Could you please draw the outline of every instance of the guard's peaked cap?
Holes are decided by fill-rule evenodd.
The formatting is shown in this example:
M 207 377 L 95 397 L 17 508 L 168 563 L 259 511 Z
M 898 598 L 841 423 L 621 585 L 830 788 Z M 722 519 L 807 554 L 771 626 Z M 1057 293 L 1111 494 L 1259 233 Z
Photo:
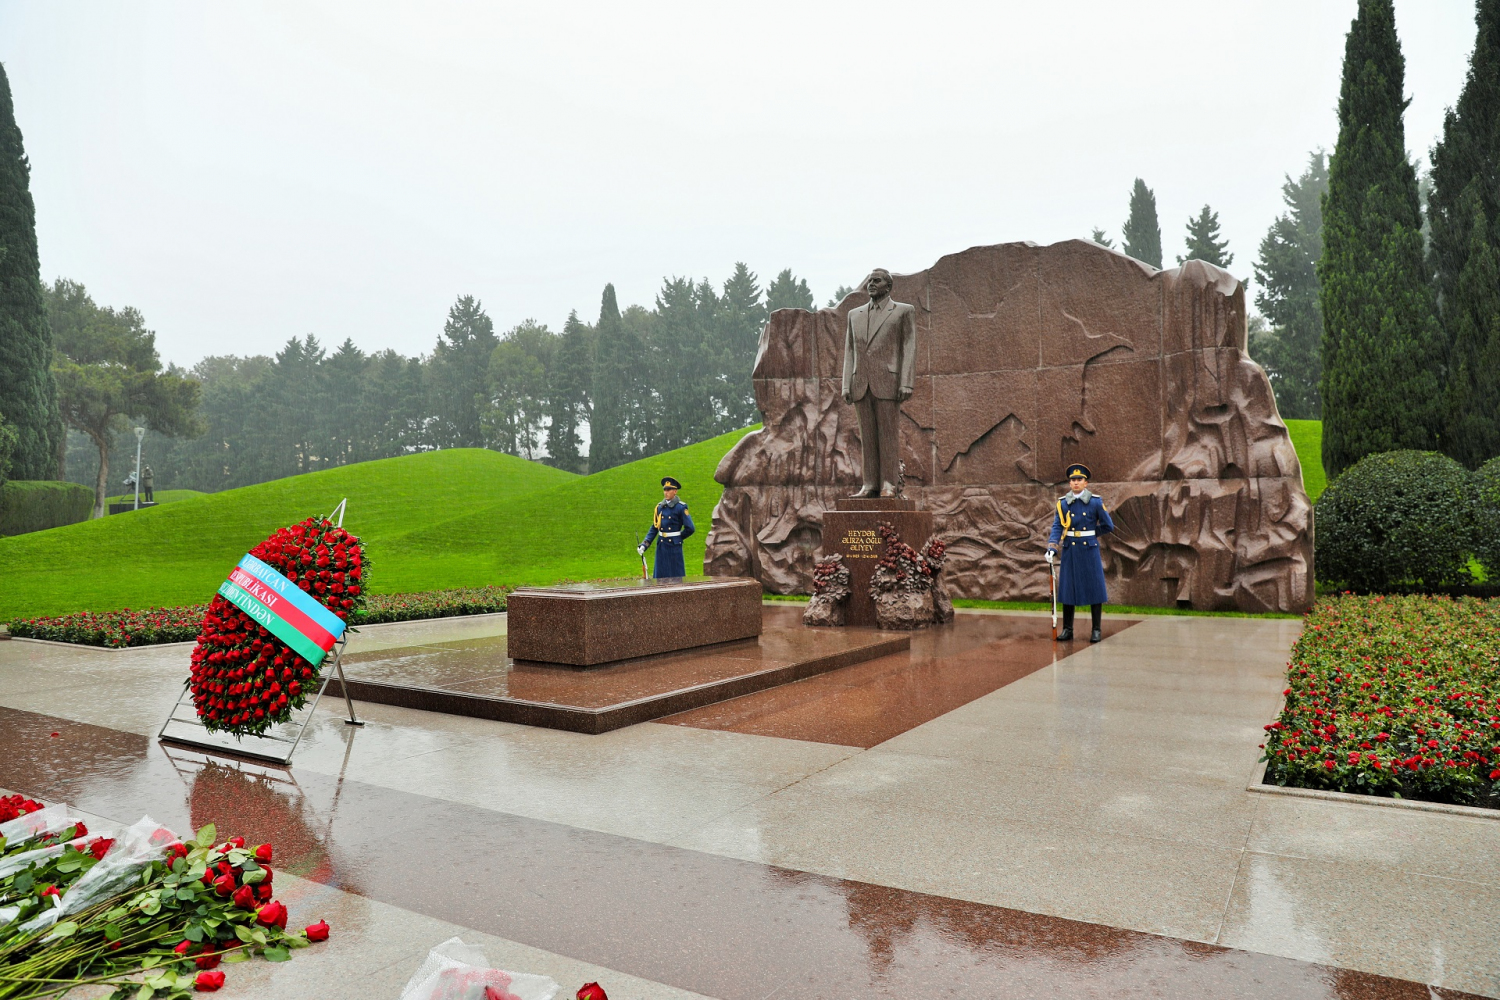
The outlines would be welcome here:
M 681 489 L 681 483 L 673 477 L 668 476 L 661 479 L 661 485 L 664 489 L 666 488 Z
M 1079 463 L 1073 463 L 1068 467 L 1066 475 L 1068 479 L 1077 476 L 1081 476 L 1086 479 L 1092 479 L 1091 471 L 1086 465 Z

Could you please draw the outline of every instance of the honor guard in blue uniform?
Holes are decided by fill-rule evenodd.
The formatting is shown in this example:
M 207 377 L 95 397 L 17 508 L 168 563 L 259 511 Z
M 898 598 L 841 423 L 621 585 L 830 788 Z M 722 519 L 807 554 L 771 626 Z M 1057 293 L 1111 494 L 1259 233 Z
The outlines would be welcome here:
M 1067 469 L 1070 491 L 1059 498 L 1055 505 L 1055 517 L 1047 547 L 1049 562 L 1055 553 L 1061 555 L 1057 599 L 1063 606 L 1063 630 L 1057 634 L 1058 640 L 1073 640 L 1075 605 L 1090 605 L 1092 614 L 1091 642 L 1101 642 L 1102 605 L 1107 601 L 1107 591 L 1100 553 L 1098 535 L 1114 531 L 1114 524 L 1100 497 L 1091 493 L 1087 484 L 1092 475 L 1087 466 L 1076 462 Z
M 655 540 L 654 578 L 685 577 L 683 541 L 694 533 L 695 527 L 688 510 L 688 505 L 676 498 L 682 484 L 672 477 L 664 477 L 661 481 L 664 498 L 654 509 L 651 527 L 637 549 L 641 556 Z

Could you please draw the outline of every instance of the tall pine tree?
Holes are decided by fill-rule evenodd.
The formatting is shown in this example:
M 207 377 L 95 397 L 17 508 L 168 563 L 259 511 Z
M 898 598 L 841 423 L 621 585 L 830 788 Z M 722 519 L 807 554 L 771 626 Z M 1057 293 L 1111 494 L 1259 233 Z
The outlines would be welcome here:
M 0 412 L 14 429 L 16 440 L 10 463 L 10 477 L 22 480 L 52 479 L 57 473 L 63 440 L 52 368 L 52 336 L 45 317 L 35 226 L 35 209 L 29 189 L 29 163 L 15 118 L 11 93 L 4 67 L 0 65 Z
M 627 439 L 627 421 L 636 396 L 633 374 L 640 361 L 641 344 L 635 343 L 622 322 L 614 285 L 607 284 L 603 292 L 597 331 L 597 342 L 593 378 L 593 411 L 590 429 L 589 471 L 593 473 L 616 466 L 635 457 Z
M 805 279 L 797 279 L 789 267 L 778 274 L 766 289 L 767 311 L 771 312 L 785 308 L 798 308 L 812 311 L 815 307 L 814 297 Z
M 1322 319 L 1316 266 L 1322 252 L 1322 219 L 1321 200 L 1328 187 L 1326 156 L 1320 151 L 1310 155 L 1308 167 L 1295 182 L 1288 176 L 1282 190 L 1287 212 L 1275 219 L 1260 245 L 1258 262 L 1253 267 L 1260 288 L 1255 302 L 1272 326 L 1269 332 L 1252 340 L 1251 353 L 1268 373 L 1282 417 L 1292 419 L 1317 419 L 1321 414 L 1320 397 Z
M 580 424 L 589 421 L 590 395 L 594 346 L 594 330 L 580 320 L 576 311 L 571 312 L 564 326 L 555 363 L 549 375 L 547 451 L 549 464 L 571 472 L 584 472 L 584 465 L 581 455 L 582 440 L 579 431 Z
M 1161 269 L 1163 261 L 1161 235 L 1154 192 L 1147 188 L 1143 180 L 1136 177 L 1131 194 L 1129 216 L 1122 229 L 1122 249 L 1127 255 Z
M 1442 450 L 1472 469 L 1500 453 L 1500 280 L 1496 280 L 1500 256 L 1500 0 L 1479 0 L 1476 11 L 1477 34 L 1466 83 L 1455 107 L 1446 113 L 1442 137 L 1432 150 L 1431 193 L 1427 204 L 1431 233 L 1429 264 L 1436 276 L 1440 316 L 1450 349 L 1446 430 Z
M 1443 414 L 1440 383 L 1442 341 L 1423 258 L 1422 222 L 1415 171 L 1404 151 L 1404 62 L 1394 24 L 1392 0 L 1359 0 L 1358 13 L 1348 33 L 1338 111 L 1339 135 L 1330 166 L 1329 191 L 1323 203 L 1323 254 L 1318 267 L 1324 328 L 1321 395 L 1323 410 L 1323 464 L 1330 479 L 1367 454 L 1407 448 L 1430 450 L 1438 444 Z
M 432 441 L 439 447 L 484 447 L 486 442 L 480 420 L 482 401 L 487 391 L 487 371 L 490 358 L 499 341 L 494 333 L 492 320 L 486 314 L 480 301 L 468 295 L 459 297 L 450 309 L 441 338 L 437 342 L 428 371 L 432 408 L 437 418 L 432 427 Z
M 1233 262 L 1233 255 L 1227 252 L 1228 240 L 1219 240 L 1220 228 L 1218 216 L 1206 203 L 1198 216 L 1187 222 L 1186 256 L 1178 256 L 1177 261 L 1180 265 L 1189 259 L 1197 259 L 1226 269 Z
M 756 358 L 761 332 L 766 323 L 767 309 L 762 299 L 756 276 L 744 263 L 736 263 L 733 275 L 725 282 L 723 295 L 719 300 L 720 315 L 718 325 L 723 341 L 723 370 L 725 382 L 726 422 L 732 428 L 747 426 L 758 419 L 751 377 Z

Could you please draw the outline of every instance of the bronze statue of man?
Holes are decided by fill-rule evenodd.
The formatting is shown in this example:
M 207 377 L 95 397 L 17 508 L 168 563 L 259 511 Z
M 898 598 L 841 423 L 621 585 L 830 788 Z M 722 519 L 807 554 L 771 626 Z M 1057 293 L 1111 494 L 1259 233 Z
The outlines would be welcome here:
M 855 497 L 897 497 L 900 465 L 900 405 L 913 394 L 916 335 L 915 307 L 889 298 L 894 284 L 889 270 L 875 268 L 864 283 L 871 301 L 850 311 L 847 317 L 842 386 L 843 400 L 855 407 L 859 420 L 862 445 L 862 487 Z

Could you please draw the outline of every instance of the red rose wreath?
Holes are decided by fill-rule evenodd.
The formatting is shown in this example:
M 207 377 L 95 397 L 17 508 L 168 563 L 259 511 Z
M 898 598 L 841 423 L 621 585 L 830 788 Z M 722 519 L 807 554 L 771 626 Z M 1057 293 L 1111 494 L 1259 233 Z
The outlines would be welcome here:
M 206 729 L 241 735 L 260 734 L 273 724 L 287 721 L 317 687 L 320 670 L 223 597 L 215 595 L 204 617 L 191 662 L 190 684 L 195 710 Z M 346 623 L 352 613 L 363 606 L 364 576 L 367 566 L 361 541 L 325 518 L 314 517 L 275 532 L 249 553 L 282 573 Z

